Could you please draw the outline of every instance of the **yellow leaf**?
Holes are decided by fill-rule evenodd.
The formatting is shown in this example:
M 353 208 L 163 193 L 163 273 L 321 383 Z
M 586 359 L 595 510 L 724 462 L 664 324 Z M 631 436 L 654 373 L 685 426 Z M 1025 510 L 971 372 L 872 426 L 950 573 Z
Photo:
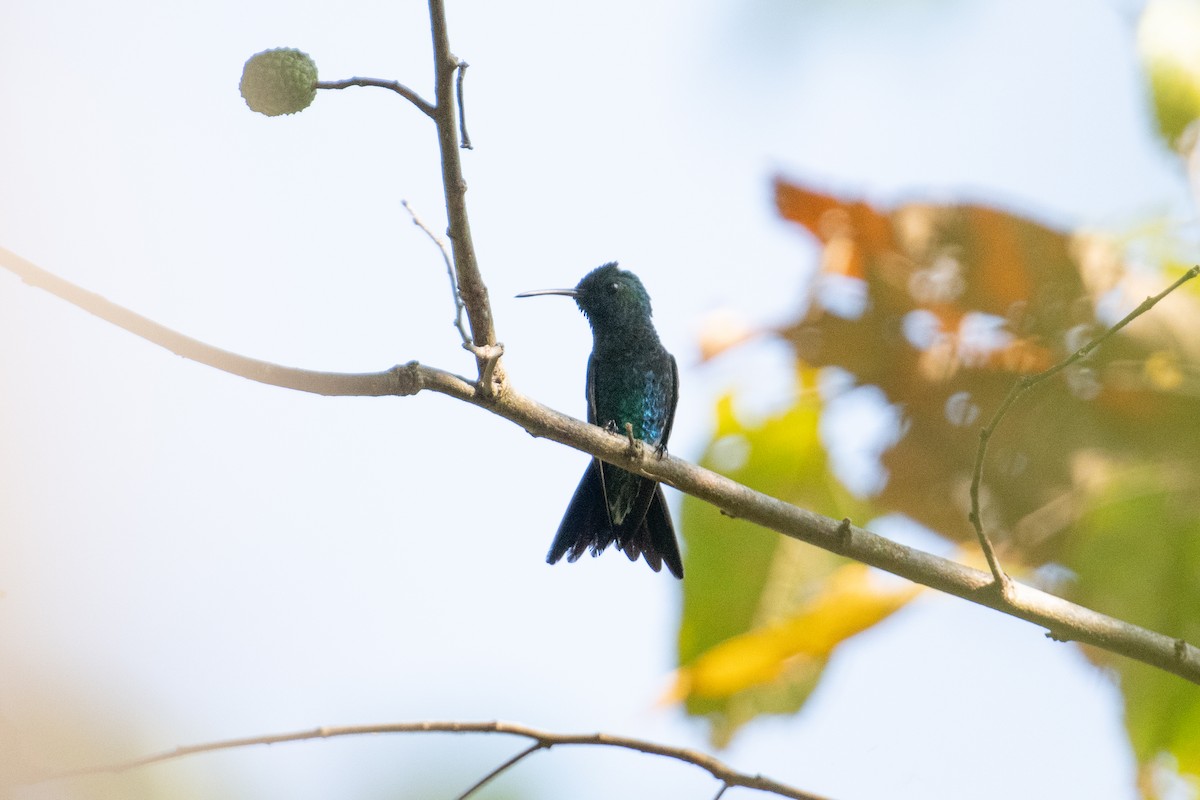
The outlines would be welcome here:
M 826 578 L 820 591 L 796 614 L 771 625 L 727 639 L 699 655 L 692 663 L 677 672 L 675 684 L 668 695 L 675 700 L 691 696 L 726 697 L 746 689 L 772 682 L 787 670 L 795 669 L 806 660 L 815 664 L 824 661 L 838 644 L 884 619 L 911 600 L 921 588 L 914 585 L 897 589 L 881 587 L 864 564 L 848 564 L 837 569 Z

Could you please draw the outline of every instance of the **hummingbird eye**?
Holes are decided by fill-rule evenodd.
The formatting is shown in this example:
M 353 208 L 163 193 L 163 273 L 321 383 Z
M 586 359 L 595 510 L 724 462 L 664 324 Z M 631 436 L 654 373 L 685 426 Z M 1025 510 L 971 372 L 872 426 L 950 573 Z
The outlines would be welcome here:
M 615 283 L 610 284 L 609 289 L 610 294 L 615 294 L 620 291 L 622 285 L 618 282 L 613 282 Z

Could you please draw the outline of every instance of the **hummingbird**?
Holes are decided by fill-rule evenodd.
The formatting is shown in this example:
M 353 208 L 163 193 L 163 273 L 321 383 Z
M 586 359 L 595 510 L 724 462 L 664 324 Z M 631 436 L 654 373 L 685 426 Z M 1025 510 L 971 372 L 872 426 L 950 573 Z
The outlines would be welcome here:
M 660 456 L 665 452 L 678 400 L 678 370 L 674 357 L 663 347 L 651 320 L 651 301 L 639 277 L 611 262 L 592 270 L 572 289 L 551 289 L 520 293 L 517 297 L 556 295 L 574 298 L 592 328 L 593 346 L 587 367 L 586 392 L 588 422 L 618 433 L 624 432 L 654 448 Z M 547 556 L 549 565 L 558 562 L 565 554 L 572 563 L 588 550 L 596 557 L 613 543 L 633 562 L 640 557 L 657 573 L 664 562 L 676 579 L 684 577 L 681 556 L 661 486 L 657 482 L 593 458 L 569 504 Z

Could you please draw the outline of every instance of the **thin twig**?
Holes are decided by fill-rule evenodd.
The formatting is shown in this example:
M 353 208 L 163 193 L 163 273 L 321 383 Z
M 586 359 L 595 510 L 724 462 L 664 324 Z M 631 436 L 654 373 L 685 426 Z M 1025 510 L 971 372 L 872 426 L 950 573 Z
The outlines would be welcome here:
M 317 89 L 339 90 L 354 87 L 371 87 L 388 89 L 395 92 L 408 100 L 423 113 L 431 118 L 436 118 L 435 114 L 436 110 L 433 104 L 421 97 L 418 93 L 397 81 L 390 81 L 379 79 L 355 77 L 338 81 L 318 81 L 314 84 Z
M 460 147 L 463 149 L 474 149 L 467 130 L 465 119 L 465 108 L 463 98 L 463 85 L 465 72 L 469 65 L 466 61 L 458 61 L 458 67 L 456 88 L 460 134 Z
M 175 748 L 171 750 L 119 762 L 57 773 L 43 777 L 38 782 L 101 774 L 115 774 L 192 755 L 262 745 L 351 736 L 412 733 L 505 734 L 532 740 L 534 744 L 507 761 L 460 797 L 465 798 L 489 780 L 534 752 L 560 746 L 596 746 L 622 749 L 669 758 L 701 768 L 728 786 L 745 787 L 796 800 L 823 800 L 818 796 L 761 776 L 740 772 L 714 757 L 700 751 L 634 738 L 603 733 L 581 734 L 565 734 L 546 731 L 520 724 L 497 721 L 481 722 L 422 722 L 318 728 L 306 731 L 231 739 Z
M 454 324 L 458 331 L 464 346 L 471 344 L 470 335 L 466 327 L 464 316 L 465 306 L 458 288 L 458 282 L 452 258 L 445 240 L 433 232 L 418 215 L 411 205 L 406 199 L 402 199 L 401 203 L 410 216 L 413 223 L 426 234 L 429 239 L 437 246 L 444 260 L 450 282 L 455 308 L 455 317 Z
M 1007 599 L 984 590 L 995 581 L 988 573 L 900 544 L 843 521 L 825 517 L 755 491 L 732 480 L 666 453 L 662 459 L 641 459 L 629 454 L 628 439 L 543 406 L 510 387 L 501 393 L 485 394 L 475 383 L 447 371 L 412 362 L 384 372 L 364 374 L 324 373 L 282 366 L 227 352 L 181 334 L 51 274 L 0 246 L 0 266 L 88 312 L 182 356 L 235 375 L 263 383 L 328 396 L 409 395 L 427 389 L 481 407 L 520 426 L 530 433 L 574 448 L 619 467 L 666 484 L 709 503 L 730 517 L 739 518 L 941 591 L 1047 628 L 1060 641 L 1075 641 L 1123 655 L 1200 684 L 1200 650 L 1189 644 L 1100 613 L 1014 581 Z
M 1160 293 L 1146 298 L 1132 311 L 1118 322 L 1080 348 L 1067 358 L 1039 373 L 1021 378 L 1015 382 L 986 426 L 980 430 L 978 447 L 974 463 L 970 494 L 971 508 L 968 517 L 974 528 L 992 574 L 995 586 L 1002 597 L 1006 595 L 1009 587 L 1009 579 L 1002 570 L 992 544 L 983 527 L 979 498 L 987 447 L 998 426 L 1014 403 L 1026 392 L 1085 358 L 1099 346 L 1135 319 L 1148 311 L 1164 298 L 1186 282 L 1200 275 L 1200 265 L 1191 268 Z
M 455 800 L 465 800 L 496 777 L 528 756 L 546 747 L 540 742 L 536 742 L 525 749 L 519 752 L 498 766 L 480 779 L 465 791 L 456 797 Z
M 993 578 L 993 586 L 1002 597 L 1007 595 L 1011 580 L 1002 569 L 990 538 L 986 534 L 982 526 L 979 501 L 979 493 L 982 477 L 982 465 L 991 431 L 985 428 L 979 433 L 979 444 L 970 491 L 971 508 L 968 518 L 974 527 L 977 537 Z M 1010 390 L 1010 394 L 1015 400 L 1015 395 Z M 1006 401 L 1009 406 L 1012 401 Z
M 713 798 L 713 800 L 720 800 L 728 789 L 730 784 L 726 783 L 722 783 L 716 794 Z

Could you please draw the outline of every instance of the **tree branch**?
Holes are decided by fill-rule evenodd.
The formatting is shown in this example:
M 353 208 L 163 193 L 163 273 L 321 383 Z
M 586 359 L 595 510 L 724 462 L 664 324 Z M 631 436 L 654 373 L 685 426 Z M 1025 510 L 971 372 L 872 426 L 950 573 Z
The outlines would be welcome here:
M 1045 627 L 1052 638 L 1061 641 L 1078 641 L 1138 660 L 1200 685 L 1200 650 L 1189 644 L 1097 612 L 1014 581 L 1007 596 L 994 591 L 992 575 L 889 540 L 861 528 L 802 509 L 753 490 L 723 476 L 667 454 L 662 458 L 631 453 L 626 437 L 586 423 L 549 408 L 502 384 L 500 392 L 485 393 L 469 380 L 449 372 L 413 362 L 380 373 L 348 374 L 317 372 L 281 366 L 224 351 L 171 330 L 43 270 L 0 247 L 0 265 L 30 283 L 177 354 L 251 380 L 322 395 L 410 395 L 422 390 L 436 391 L 485 409 L 523 427 L 531 435 L 561 443 L 709 502 L 726 513 L 916 582 Z
M 435 71 L 435 119 L 437 126 L 449 236 L 452 245 L 459 292 L 466 306 L 472 334 L 472 343 L 477 347 L 490 347 L 497 344 L 488 292 L 479 271 L 465 201 L 466 183 L 462 174 L 459 133 L 456 123 L 455 102 L 455 75 L 460 63 L 450 50 L 444 0 L 429 0 Z M 477 355 L 477 367 L 481 378 L 488 369 L 493 380 L 479 384 L 485 394 L 492 394 L 495 386 L 504 384 L 504 374 L 500 365 L 494 362 L 489 366 L 485 357 Z
M 497 721 L 485 722 L 452 722 L 420 722 L 354 726 L 322 727 L 305 731 L 224 740 L 188 746 L 112 764 L 61 772 L 42 778 L 39 782 L 91 775 L 120 773 L 146 766 L 204 753 L 261 745 L 352 736 L 413 733 L 504 734 L 532 740 L 533 744 L 501 764 L 459 797 L 466 798 L 490 780 L 535 752 L 559 746 L 597 746 L 623 749 L 674 759 L 703 769 L 726 786 L 749 788 L 796 800 L 823 800 L 819 796 L 799 790 L 762 776 L 744 773 L 703 752 L 634 738 L 602 733 L 584 734 L 566 734 L 550 732 L 520 724 Z

